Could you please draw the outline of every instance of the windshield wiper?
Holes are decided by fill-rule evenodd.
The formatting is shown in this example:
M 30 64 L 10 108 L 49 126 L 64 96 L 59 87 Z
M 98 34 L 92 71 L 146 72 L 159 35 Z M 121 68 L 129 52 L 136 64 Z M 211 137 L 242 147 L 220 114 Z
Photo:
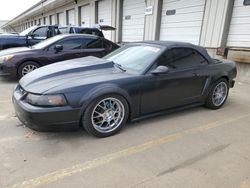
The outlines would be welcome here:
M 117 64 L 119 63 L 114 63 L 115 66 L 124 72 L 126 72 L 126 70 L 121 66 L 123 65 Z

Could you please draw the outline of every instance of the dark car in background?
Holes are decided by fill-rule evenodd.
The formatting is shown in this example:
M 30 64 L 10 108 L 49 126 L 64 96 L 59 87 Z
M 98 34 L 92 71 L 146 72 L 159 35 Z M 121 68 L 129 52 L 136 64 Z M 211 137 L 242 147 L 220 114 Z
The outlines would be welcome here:
M 228 96 L 229 88 L 234 86 L 234 80 L 236 76 L 236 66 L 234 62 L 229 60 L 218 60 L 212 59 L 204 48 L 192 44 L 177 42 L 169 42 L 150 41 L 146 42 L 127 44 L 101 59 L 94 57 L 88 57 L 71 60 L 49 65 L 30 73 L 21 79 L 13 94 L 13 101 L 18 118 L 26 125 L 37 130 L 49 130 L 60 127 L 76 127 L 83 126 L 87 132 L 96 136 L 101 137 L 109 136 L 115 134 L 124 126 L 128 119 L 132 120 L 163 113 L 167 110 L 169 111 L 202 105 L 212 109 L 218 109 L 223 106 Z
M 32 46 L 44 40 L 57 35 L 62 34 L 88 34 L 95 35 L 100 37 L 104 37 L 102 30 L 114 30 L 116 29 L 110 26 L 95 25 L 94 27 L 82 27 L 72 26 L 44 25 L 37 25 L 29 28 L 20 33 L 16 33 L 2 34 L 0 36 L 0 50 L 16 47 Z
M 5 76 L 17 77 L 20 78 L 26 74 L 42 66 L 46 65 L 60 61 L 88 56 L 102 57 L 106 55 L 119 47 L 118 45 L 104 38 L 92 35 L 82 34 L 66 34 L 64 35 L 58 35 L 56 36 L 41 42 L 31 47 L 23 47 L 15 48 L 4 50 L 0 52 L 0 75 Z

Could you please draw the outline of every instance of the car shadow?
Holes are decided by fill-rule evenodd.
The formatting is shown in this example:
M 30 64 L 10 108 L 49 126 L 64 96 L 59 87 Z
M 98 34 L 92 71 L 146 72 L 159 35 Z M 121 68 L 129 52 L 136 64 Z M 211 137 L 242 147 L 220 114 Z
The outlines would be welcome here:
M 172 112 L 164 112 L 161 114 L 150 117 L 146 117 L 140 120 L 132 121 L 134 122 L 130 122 L 124 127 L 128 127 L 128 128 L 136 126 L 136 127 L 141 126 L 145 126 L 145 124 L 150 124 L 148 125 L 154 124 L 154 123 L 168 120 L 178 118 L 184 115 L 187 116 L 192 114 L 197 113 L 200 111 L 203 111 L 210 110 L 202 106 L 197 106 L 199 107 L 193 107 L 186 109 L 179 110 Z
M 162 114 L 132 122 L 128 122 L 123 128 L 119 134 L 113 136 L 118 136 L 121 134 L 128 132 L 133 131 L 133 129 L 138 129 L 138 127 L 144 127 L 151 126 L 156 123 L 159 122 L 168 120 L 180 117 L 184 115 L 186 116 L 197 113 L 197 112 L 202 111 L 208 110 L 208 109 L 201 107 L 193 107 L 195 108 L 191 108 L 174 112 Z M 42 132 L 35 131 L 27 127 L 25 127 L 26 130 L 30 132 L 34 132 L 35 134 L 36 135 L 42 138 L 42 140 L 51 140 L 49 141 L 56 140 L 61 140 L 65 141 L 66 140 L 70 141 L 74 141 L 85 138 L 84 139 L 85 141 L 90 140 L 96 140 L 97 138 L 93 136 L 88 134 L 84 129 L 80 127 L 79 129 L 56 129 L 52 131 L 48 131 Z M 99 139 L 106 139 L 104 138 L 98 138 Z
M 0 77 L 0 81 L 1 81 L 8 84 L 9 83 L 10 84 L 19 82 L 18 81 L 18 79 L 16 78 L 2 77 Z

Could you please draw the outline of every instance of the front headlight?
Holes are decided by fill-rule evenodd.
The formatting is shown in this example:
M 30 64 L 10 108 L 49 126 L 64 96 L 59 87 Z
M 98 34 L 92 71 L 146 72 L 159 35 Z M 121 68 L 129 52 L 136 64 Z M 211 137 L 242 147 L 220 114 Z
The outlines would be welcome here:
M 28 93 L 26 97 L 26 101 L 30 104 L 37 106 L 51 106 L 49 107 L 63 106 L 67 105 L 67 102 L 64 96 L 64 95 L 59 94 L 57 95 L 37 95 Z
M 10 60 L 15 56 L 13 55 L 4 55 L 6 56 L 1 56 L 0 59 L 0 63 L 3 63 Z

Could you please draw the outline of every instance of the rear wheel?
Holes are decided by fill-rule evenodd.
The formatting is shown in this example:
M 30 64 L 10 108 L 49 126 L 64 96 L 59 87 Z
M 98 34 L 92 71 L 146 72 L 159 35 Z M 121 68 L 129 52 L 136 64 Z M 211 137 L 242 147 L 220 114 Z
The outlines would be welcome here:
M 113 135 L 120 131 L 127 121 L 129 112 L 129 110 L 127 102 L 124 98 L 118 95 L 107 95 L 98 98 L 93 101 L 87 108 L 83 116 L 82 122 L 83 126 L 88 133 L 98 137 L 105 137 Z
M 215 83 L 211 89 L 211 90 L 206 101 L 205 105 L 209 108 L 214 109 L 218 109 L 223 106 L 228 96 L 229 89 L 229 85 L 227 80 L 222 78 L 215 82 Z
M 38 63 L 34 62 L 26 62 L 22 64 L 21 64 L 18 69 L 18 77 L 20 78 L 31 72 L 40 67 Z

